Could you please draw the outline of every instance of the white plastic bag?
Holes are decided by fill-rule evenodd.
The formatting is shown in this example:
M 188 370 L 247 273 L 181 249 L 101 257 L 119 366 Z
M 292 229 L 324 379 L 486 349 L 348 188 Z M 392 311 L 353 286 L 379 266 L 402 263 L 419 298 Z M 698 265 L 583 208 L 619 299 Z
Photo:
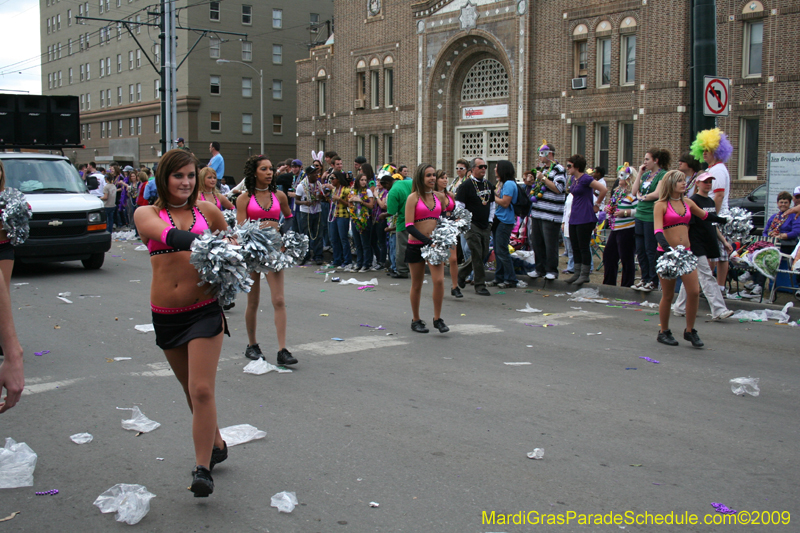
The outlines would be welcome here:
M 741 310 L 734 314 L 731 318 L 740 320 L 757 321 L 766 322 L 771 319 L 776 320 L 780 323 L 789 323 L 790 317 L 788 310 L 794 305 L 793 302 L 789 302 L 779 311 L 770 309 L 766 309 L 755 311 L 749 311 Z
M 152 324 L 144 324 L 142 325 L 135 325 L 135 330 L 143 333 L 154 332 L 154 325 Z
M 529 313 L 535 313 L 542 312 L 542 310 L 540 309 L 532 308 L 527 302 L 525 308 L 519 309 L 517 309 L 518 312 Z
M 156 496 L 148 491 L 145 486 L 133 484 L 116 484 L 97 497 L 94 503 L 103 513 L 116 512 L 116 520 L 131 525 L 136 525 L 149 512 L 150 506 L 150 500 Z
M 226 444 L 230 447 L 245 443 L 254 440 L 266 437 L 266 432 L 258 429 L 250 424 L 245 424 L 238 425 L 227 427 L 220 430 L 221 435 Z
M 279 512 L 291 513 L 299 502 L 296 497 L 296 493 L 283 491 L 272 496 L 271 501 L 271 506 L 278 508 Z
M 543 459 L 544 451 L 544 449 L 540 448 L 535 448 L 532 452 L 528 452 L 527 455 L 528 458 L 536 460 L 540 460 Z
M 128 410 L 132 411 L 132 417 L 126 420 L 122 419 L 122 425 L 123 429 L 146 433 L 157 429 L 161 424 L 146 417 L 141 411 L 137 405 L 132 408 L 121 408 L 117 407 L 118 410 Z
M 273 371 L 280 373 L 291 373 L 291 369 L 278 367 L 267 362 L 266 360 L 260 358 L 257 360 L 252 361 L 244 367 L 243 372 L 248 374 L 261 375 Z
M 755 397 L 759 396 L 760 390 L 758 383 L 760 378 L 744 377 L 736 378 L 730 380 L 731 389 L 734 394 L 741 395 L 749 394 Z
M 342 280 L 338 283 L 341 285 L 353 284 L 354 285 L 379 285 L 377 278 L 373 278 L 368 281 L 360 281 L 353 278 L 346 280 Z
M 608 303 L 608 299 L 603 299 L 599 292 L 599 289 L 589 288 L 583 288 L 572 293 L 567 301 L 600 303 Z
M 34 481 L 33 476 L 37 460 L 37 454 L 25 443 L 18 443 L 8 436 L 4 448 L 0 448 L 0 489 L 7 488 L 14 488 L 32 486 Z
M 91 442 L 93 440 L 93 436 L 88 433 L 78 433 L 69 437 L 74 443 L 79 444 L 83 444 Z

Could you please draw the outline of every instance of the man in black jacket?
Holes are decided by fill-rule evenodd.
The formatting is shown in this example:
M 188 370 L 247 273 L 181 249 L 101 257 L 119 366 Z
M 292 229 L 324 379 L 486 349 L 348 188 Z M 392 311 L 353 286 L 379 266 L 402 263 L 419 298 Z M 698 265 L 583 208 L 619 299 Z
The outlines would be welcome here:
M 472 220 L 471 227 L 466 234 L 466 239 L 471 255 L 471 260 L 460 265 L 458 271 L 458 286 L 463 289 L 470 272 L 474 272 L 474 285 L 477 294 L 487 296 L 491 293 L 486 289 L 484 260 L 489 253 L 489 247 L 491 231 L 490 218 L 493 213 L 494 201 L 493 189 L 486 177 L 487 163 L 481 158 L 476 158 L 471 161 L 471 177 L 463 182 L 459 187 L 456 193 L 456 204 L 463 207 L 472 213 Z

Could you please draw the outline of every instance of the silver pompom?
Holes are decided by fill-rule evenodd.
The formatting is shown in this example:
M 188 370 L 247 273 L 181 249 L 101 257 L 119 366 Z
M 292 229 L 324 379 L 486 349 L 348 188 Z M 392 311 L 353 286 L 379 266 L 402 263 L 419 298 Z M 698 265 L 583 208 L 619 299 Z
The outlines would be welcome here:
M 282 250 L 282 239 L 278 230 L 273 227 L 260 228 L 260 222 L 249 220 L 236 228 L 235 233 L 247 266 L 249 270 L 264 273 L 279 270 L 283 267 L 284 260 Z
M 430 236 L 432 243 L 422 247 L 421 252 L 422 257 L 429 263 L 433 265 L 438 265 L 449 261 L 450 255 L 450 248 L 456 244 L 458 236 L 460 232 L 457 222 L 442 217 Z
M 12 188 L 6 188 L 0 194 L 0 211 L 2 211 L 2 227 L 6 231 L 11 244 L 15 246 L 22 244 L 27 240 L 30 230 L 29 221 L 32 215 L 32 212 L 23 193 L 16 189 Z
M 755 228 L 752 222 L 752 213 L 741 207 L 733 207 L 724 216 L 729 219 L 722 229 L 723 234 L 730 240 L 735 241 L 739 241 L 748 240 L 751 231 Z
M 471 228 L 472 213 L 466 209 L 459 206 L 454 209 L 452 216 L 460 233 L 465 233 Z
M 291 259 L 291 265 L 298 264 L 304 258 L 308 252 L 309 246 L 309 237 L 305 234 L 288 231 L 283 237 L 284 255 Z
M 230 210 L 224 209 L 222 212 L 225 219 L 227 223 L 230 228 L 235 228 L 237 224 L 237 214 L 236 210 Z
M 254 280 L 250 278 L 246 262 L 240 251 L 241 247 L 230 243 L 224 239 L 233 233 L 229 231 L 213 233 L 209 230 L 205 230 L 203 234 L 194 240 L 191 247 L 190 263 L 195 267 L 199 274 L 201 281 L 198 285 L 211 284 L 207 292 L 214 294 L 223 306 L 233 302 L 239 292 L 249 292 Z
M 658 260 L 656 269 L 658 276 L 664 279 L 676 279 L 697 269 L 697 257 L 682 246 L 678 246 L 663 254 Z

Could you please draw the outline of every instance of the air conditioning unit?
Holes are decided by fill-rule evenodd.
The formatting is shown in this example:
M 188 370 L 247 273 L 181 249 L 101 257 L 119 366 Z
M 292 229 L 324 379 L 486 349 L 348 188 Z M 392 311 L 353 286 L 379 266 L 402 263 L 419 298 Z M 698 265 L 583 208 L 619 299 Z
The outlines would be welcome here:
M 363 99 L 358 99 L 354 100 L 354 108 L 357 109 L 364 109 L 365 107 L 365 100 Z
M 579 77 L 577 78 L 573 78 L 571 81 L 571 86 L 573 90 L 587 89 L 587 78 L 585 77 Z

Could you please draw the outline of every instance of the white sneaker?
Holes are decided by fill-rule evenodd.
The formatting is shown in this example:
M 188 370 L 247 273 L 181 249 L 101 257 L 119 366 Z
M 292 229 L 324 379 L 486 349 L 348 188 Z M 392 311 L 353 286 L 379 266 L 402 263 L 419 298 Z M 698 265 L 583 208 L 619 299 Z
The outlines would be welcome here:
M 655 283 L 653 282 L 643 283 L 642 285 L 638 290 L 642 291 L 643 292 L 650 292 L 656 289 Z
M 531 279 L 535 279 L 539 277 L 539 274 L 535 271 L 530 271 L 532 272 L 527 272 L 527 274 Z
M 726 319 L 730 317 L 734 314 L 734 311 L 727 309 L 724 311 L 719 315 L 715 317 L 712 317 L 712 320 L 719 320 Z
M 756 299 L 760 297 L 760 294 L 757 294 L 752 292 L 744 291 L 743 291 L 738 294 L 743 298 L 748 299 Z
M 369 271 L 370 270 L 366 267 L 363 267 L 359 270 L 357 271 L 360 273 L 364 273 Z
M 738 279 L 739 283 L 743 283 L 746 286 L 749 280 L 751 280 L 751 274 L 748 272 L 744 272 Z
M 636 280 L 635 284 L 630 287 L 631 289 L 639 291 L 641 290 L 643 285 L 643 281 L 641 279 L 637 281 Z
M 754 287 L 748 292 L 751 292 L 753 294 L 758 295 L 760 296 L 762 292 L 762 287 L 758 285 L 754 285 Z
M 729 296 L 728 293 L 727 289 L 724 287 L 720 287 L 721 294 L 723 298 L 727 298 Z
M 556 274 L 552 273 L 548 273 L 545 275 L 545 279 L 549 280 L 553 280 L 556 279 Z

